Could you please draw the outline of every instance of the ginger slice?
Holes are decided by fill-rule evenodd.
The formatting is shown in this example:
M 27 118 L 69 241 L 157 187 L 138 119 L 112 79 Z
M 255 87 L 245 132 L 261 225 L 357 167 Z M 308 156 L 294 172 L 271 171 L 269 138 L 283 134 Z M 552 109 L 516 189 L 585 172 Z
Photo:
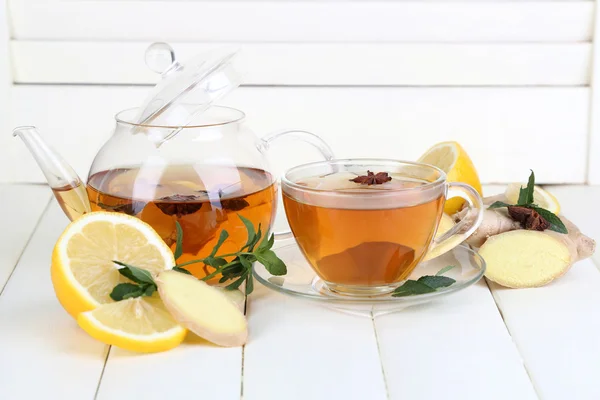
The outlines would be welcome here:
M 503 286 L 514 288 L 534 287 L 542 286 L 563 275 L 577 259 L 577 253 L 573 254 L 572 249 L 567 245 L 570 239 L 564 234 L 565 240 L 561 240 L 554 235 L 544 232 L 524 230 L 514 230 L 490 237 L 479 250 L 480 255 L 485 259 L 487 266 L 485 277 Z
M 197 335 L 217 345 L 229 347 L 240 346 L 246 343 L 248 334 L 246 318 L 236 304 L 219 290 L 192 276 L 174 271 L 165 271 L 160 273 L 155 280 L 161 298 L 166 308 L 179 323 Z

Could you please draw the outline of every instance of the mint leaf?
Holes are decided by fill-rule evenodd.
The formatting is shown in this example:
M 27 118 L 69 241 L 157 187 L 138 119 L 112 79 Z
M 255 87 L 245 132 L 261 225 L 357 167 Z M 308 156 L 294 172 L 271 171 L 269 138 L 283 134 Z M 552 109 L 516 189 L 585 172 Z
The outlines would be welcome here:
M 247 231 L 247 239 L 246 243 L 244 247 L 246 247 L 250 246 L 253 242 L 256 234 L 252 222 L 250 221 L 246 218 L 239 214 L 238 215 L 238 216 L 245 226 Z
M 153 284 L 149 284 L 144 287 L 144 291 L 143 295 L 146 296 L 152 296 L 153 293 L 157 290 L 157 286 Z
M 434 289 L 437 289 L 450 286 L 457 281 L 449 277 L 441 276 L 422 276 L 416 281 L 426 285 Z
M 501 201 L 497 201 L 493 203 L 487 208 L 490 209 L 495 209 L 497 208 L 508 207 L 512 205 Z
M 435 276 L 439 276 L 442 275 L 452 269 L 455 268 L 455 265 L 449 265 L 443 268 L 435 274 Z
M 413 280 L 407 280 L 403 285 L 395 289 L 393 293 L 392 292 L 392 297 L 402 297 L 421 294 L 431 293 L 437 290 L 422 282 L 417 281 Z
M 246 280 L 245 294 L 248 295 L 250 295 L 253 291 L 253 287 L 254 283 L 253 282 L 253 276 L 252 272 L 250 272 Z
M 225 259 L 218 257 L 214 257 L 210 256 L 208 257 L 207 257 L 203 260 L 204 264 L 208 265 L 214 268 L 218 268 L 228 263 Z
M 174 257 L 176 261 L 182 254 L 183 252 L 182 244 L 183 242 L 183 231 L 178 221 L 175 221 L 177 235 L 176 238 L 176 248 L 174 252 Z
M 135 278 L 134 281 L 138 283 L 147 283 L 154 284 L 154 281 L 149 271 L 118 261 L 113 260 L 114 264 L 124 267 L 118 270 L 122 275 L 128 278 L 131 276 Z M 128 269 L 128 271 L 121 272 L 124 269 Z
M 143 284 L 144 282 L 135 277 L 129 268 L 120 268 L 118 270 L 121 275 L 129 279 L 134 282 L 139 284 Z
M 182 273 L 190 275 L 193 275 L 187 269 L 180 267 L 176 266 L 171 269 L 173 270 Z
M 273 275 L 278 276 L 287 274 L 287 268 L 284 262 L 271 250 L 264 250 L 262 251 L 257 251 L 255 254 L 257 261 L 264 265 L 268 272 Z
M 116 301 L 120 301 L 127 298 L 134 297 L 138 297 L 142 295 L 144 291 L 139 285 L 130 283 L 122 283 L 115 286 L 109 295 L 112 299 Z
M 257 232 L 252 242 L 249 247 L 249 252 L 253 252 L 256 245 L 260 240 L 262 235 L 261 226 L 261 224 L 259 223 Z
M 228 232 L 226 230 L 222 230 L 221 232 L 217 243 L 213 249 L 210 254 L 210 257 L 214 257 L 223 243 L 229 236 Z
M 265 250 L 269 250 L 273 247 L 274 243 L 274 234 L 271 234 L 267 241 L 268 231 L 267 233 L 257 249 L 257 251 Z
M 545 209 L 539 207 L 533 206 L 526 207 L 532 209 L 535 211 L 543 218 L 550 223 L 550 227 L 548 229 L 555 231 L 559 233 L 568 234 L 568 230 L 564 224 L 560 219 L 560 218 L 553 213 Z
M 519 194 L 517 205 L 523 206 L 533 204 L 534 200 L 535 174 L 532 169 L 529 177 L 527 186 L 525 188 L 521 188 Z
M 226 287 L 227 290 L 231 290 L 238 289 L 245 280 L 247 275 L 248 275 L 248 270 L 246 270 L 241 276 L 240 278 L 227 286 Z

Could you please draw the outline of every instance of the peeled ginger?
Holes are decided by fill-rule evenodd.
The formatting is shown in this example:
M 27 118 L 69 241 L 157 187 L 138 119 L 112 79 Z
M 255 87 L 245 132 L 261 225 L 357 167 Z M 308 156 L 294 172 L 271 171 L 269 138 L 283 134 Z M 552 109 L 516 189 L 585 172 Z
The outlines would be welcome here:
M 218 345 L 229 347 L 240 346 L 246 343 L 248 334 L 247 323 L 244 315 L 237 304 L 229 298 L 219 289 L 212 287 L 190 275 L 174 271 L 162 271 L 155 280 L 161 298 L 166 308 L 179 323 L 200 337 Z

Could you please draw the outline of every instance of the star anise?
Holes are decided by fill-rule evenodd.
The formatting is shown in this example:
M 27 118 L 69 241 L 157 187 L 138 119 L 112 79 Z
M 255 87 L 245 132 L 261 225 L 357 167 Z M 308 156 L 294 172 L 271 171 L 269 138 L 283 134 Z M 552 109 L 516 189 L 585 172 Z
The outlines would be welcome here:
M 376 174 L 370 171 L 367 171 L 367 175 L 362 175 L 350 180 L 350 181 L 361 184 L 366 185 L 382 184 L 386 182 L 391 181 L 392 179 L 387 172 L 380 172 Z
M 521 223 L 521 225 L 524 229 L 542 231 L 550 227 L 550 223 L 534 210 L 526 207 L 516 206 L 508 206 L 508 213 L 512 219 Z

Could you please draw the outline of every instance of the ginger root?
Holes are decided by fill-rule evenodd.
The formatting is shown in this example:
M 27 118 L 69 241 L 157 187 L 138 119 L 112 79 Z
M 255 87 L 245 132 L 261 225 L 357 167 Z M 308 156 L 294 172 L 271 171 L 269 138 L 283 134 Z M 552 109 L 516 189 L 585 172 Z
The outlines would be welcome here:
M 466 242 L 471 246 L 478 247 L 480 255 L 485 259 L 487 266 L 485 277 L 503 286 L 514 288 L 534 287 L 542 286 L 563 275 L 575 262 L 589 257 L 595 252 L 595 241 L 581 233 L 577 227 L 563 216 L 559 217 L 567 228 L 568 234 L 563 234 L 549 230 L 541 231 L 526 230 L 522 229 L 521 224 L 509 217 L 506 209 L 485 209 L 482 224 Z M 455 221 L 474 220 L 475 215 L 469 210 L 464 209 L 454 215 Z M 484 204 L 488 205 L 496 201 L 507 201 L 504 195 L 484 198 Z
M 190 275 L 168 270 L 161 272 L 155 280 L 159 294 L 165 306 L 176 321 L 200 337 L 218 345 L 227 347 L 240 346 L 246 343 L 248 333 L 246 320 L 238 305 L 227 296 L 223 294 L 221 290 L 214 288 Z

